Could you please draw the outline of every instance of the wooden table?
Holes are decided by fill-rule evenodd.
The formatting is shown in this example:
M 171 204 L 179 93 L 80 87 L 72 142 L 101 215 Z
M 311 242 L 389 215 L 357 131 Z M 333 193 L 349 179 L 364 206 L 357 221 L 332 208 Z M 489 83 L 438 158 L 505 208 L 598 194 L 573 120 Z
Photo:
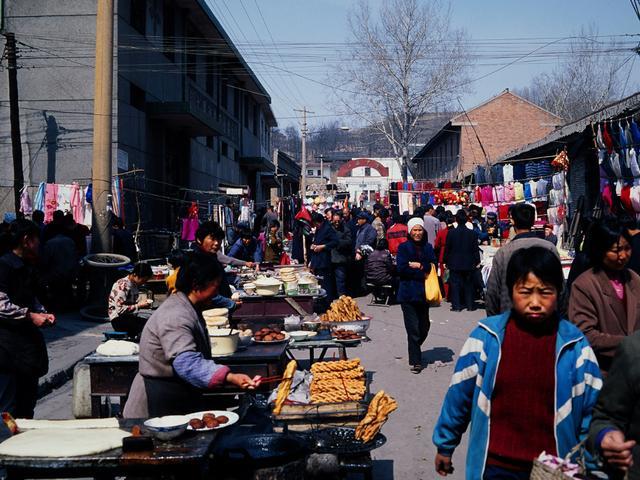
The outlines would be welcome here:
M 109 415 L 102 407 L 104 397 L 120 397 L 121 406 L 125 404 L 133 380 L 138 371 L 139 356 L 105 357 L 94 353 L 86 357 L 83 362 L 89 365 L 91 406 L 92 417 L 101 417 Z M 258 375 L 269 377 L 282 374 L 286 365 L 286 343 L 278 344 L 254 344 L 229 356 L 214 358 L 217 363 L 227 365 L 234 373 L 244 373 L 250 376 Z M 226 395 L 246 393 L 234 386 L 226 385 L 219 388 L 207 391 L 204 396 Z M 263 385 L 264 389 L 271 389 L 274 385 Z
M 112 479 L 117 476 L 164 477 L 172 475 L 176 478 L 212 478 L 209 462 L 212 447 L 218 432 L 188 432 L 169 442 L 161 442 L 154 440 L 154 450 L 146 452 L 123 453 L 121 447 L 95 455 L 64 458 L 0 457 L 0 466 L 6 468 L 9 479 L 36 478 L 68 478 L 89 477 L 99 479 Z M 135 425 L 142 425 L 144 419 L 135 420 L 134 419 L 120 420 L 120 427 L 128 431 Z

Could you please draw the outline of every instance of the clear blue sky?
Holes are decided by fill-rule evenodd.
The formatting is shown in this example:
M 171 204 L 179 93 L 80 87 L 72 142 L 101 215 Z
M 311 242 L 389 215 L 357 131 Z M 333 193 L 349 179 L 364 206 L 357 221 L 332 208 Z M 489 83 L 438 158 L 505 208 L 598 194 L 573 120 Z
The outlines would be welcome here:
M 207 0 L 218 18 L 272 96 L 272 106 L 281 127 L 296 123 L 294 109 L 305 105 L 318 116 L 310 119 L 311 126 L 331 118 L 334 111 L 329 101 L 330 89 L 316 82 L 331 84 L 330 72 L 337 56 L 337 47 L 325 44 L 346 42 L 349 37 L 347 22 L 348 11 L 356 4 L 356 0 Z M 558 38 L 575 34 L 582 25 L 595 24 L 600 35 L 640 34 L 640 23 L 628 0 L 453 0 L 453 25 L 466 30 L 472 41 L 499 40 L 501 44 L 483 47 L 490 58 L 480 61 L 471 74 L 472 78 L 479 78 L 512 60 L 495 58 L 507 49 L 518 52 L 528 52 L 546 40 L 529 40 L 520 44 L 505 45 L 507 39 Z M 470 108 L 505 89 L 526 86 L 532 77 L 539 73 L 552 70 L 558 58 L 551 54 L 548 59 L 529 63 L 522 61 L 477 81 L 471 85 L 472 90 L 462 98 L 465 108 Z M 640 83 L 640 58 L 629 62 L 622 70 L 625 80 L 631 69 L 629 85 L 625 94 L 633 93 Z M 552 46 L 544 50 L 552 53 L 560 49 Z M 373 8 L 382 0 L 370 0 Z M 274 40 L 278 47 L 271 48 Z M 315 82 L 301 77 L 312 78 Z

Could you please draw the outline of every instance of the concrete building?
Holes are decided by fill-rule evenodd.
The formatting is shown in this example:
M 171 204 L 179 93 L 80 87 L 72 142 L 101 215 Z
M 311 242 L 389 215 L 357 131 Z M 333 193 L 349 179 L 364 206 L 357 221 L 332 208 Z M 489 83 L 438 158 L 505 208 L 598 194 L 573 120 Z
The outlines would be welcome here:
M 542 138 L 563 123 L 559 117 L 507 90 L 464 113 L 457 114 L 433 136 L 413 159 L 413 174 L 418 179 L 434 181 L 461 179 L 473 172 L 476 165 L 486 166 L 487 161 L 492 164 L 501 155 Z
M 240 54 L 204 0 L 117 0 L 114 22 L 113 174 L 139 168 L 135 182 L 125 175 L 125 190 L 138 189 L 144 227 L 174 226 L 183 206 L 178 200 L 221 200 L 209 193 L 225 186 L 248 186 L 257 202 L 269 197 L 269 188 L 262 173 L 274 171 L 270 150 L 270 133 L 276 122 L 270 106 L 271 98 Z M 18 76 L 21 114 L 20 118 L 24 156 L 25 184 L 87 182 L 91 179 L 93 92 L 96 0 L 4 0 L 5 30 L 15 33 L 20 52 Z M 0 130 L 4 132 L 0 146 L 0 207 L 3 211 L 12 210 L 11 180 L 13 176 L 9 130 L 7 88 L 0 88 Z M 6 72 L 0 81 L 0 86 L 5 84 Z
M 401 169 L 398 160 L 394 158 L 355 158 L 343 164 L 336 173 L 336 178 L 338 189 L 349 193 L 349 198 L 361 205 L 369 206 L 389 195 L 389 183 L 402 181 Z M 410 173 L 408 181 L 414 181 Z

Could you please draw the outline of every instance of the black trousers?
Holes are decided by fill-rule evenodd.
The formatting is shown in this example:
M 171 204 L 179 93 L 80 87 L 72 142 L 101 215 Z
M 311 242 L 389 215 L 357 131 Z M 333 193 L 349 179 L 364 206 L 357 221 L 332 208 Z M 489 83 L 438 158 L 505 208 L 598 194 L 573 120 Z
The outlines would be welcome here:
M 19 373 L 0 373 L 0 412 L 8 412 L 15 418 L 33 418 L 35 405 L 37 401 L 38 383 L 38 377 Z
M 429 307 L 426 303 L 420 302 L 409 302 L 400 304 L 403 314 L 404 323 L 407 335 L 409 365 L 422 365 L 422 356 L 421 347 L 428 335 L 430 327 L 429 314 Z
M 130 337 L 137 338 L 139 337 L 150 315 L 150 309 L 148 311 L 142 314 L 126 314 L 118 316 L 111 321 L 112 326 L 115 331 L 123 332 L 127 332 Z
M 457 309 L 467 308 L 469 310 L 474 309 L 475 285 L 476 287 L 474 270 L 466 271 L 452 271 L 450 273 L 450 297 L 452 305 L 452 308 Z

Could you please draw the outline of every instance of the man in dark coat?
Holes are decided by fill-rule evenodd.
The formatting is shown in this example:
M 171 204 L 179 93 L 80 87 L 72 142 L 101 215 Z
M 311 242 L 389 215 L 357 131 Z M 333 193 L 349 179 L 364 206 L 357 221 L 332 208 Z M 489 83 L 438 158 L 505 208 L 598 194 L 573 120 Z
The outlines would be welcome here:
M 338 244 L 331 252 L 331 258 L 333 271 L 333 275 L 335 279 L 336 292 L 337 296 L 347 295 L 347 269 L 349 264 L 352 260 L 352 238 L 350 229 L 343 222 L 341 214 L 337 211 L 333 213 L 332 221 L 332 225 L 337 235 L 338 240 Z
M 474 272 L 480 264 L 480 253 L 477 234 L 472 230 L 466 227 L 467 213 L 460 209 L 456 214 L 457 227 L 448 232 L 444 257 L 444 262 L 450 272 L 450 296 L 452 304 L 452 311 L 460 311 L 465 307 L 470 311 L 475 310 L 474 301 Z
M 327 292 L 327 296 L 326 300 L 330 302 L 336 298 L 333 286 L 332 271 L 331 251 L 338 246 L 338 237 L 335 231 L 331 225 L 322 214 L 314 213 L 312 219 L 316 229 L 313 242 L 310 248 L 311 252 L 310 267 L 314 274 L 321 277 L 320 284 L 323 289 Z

